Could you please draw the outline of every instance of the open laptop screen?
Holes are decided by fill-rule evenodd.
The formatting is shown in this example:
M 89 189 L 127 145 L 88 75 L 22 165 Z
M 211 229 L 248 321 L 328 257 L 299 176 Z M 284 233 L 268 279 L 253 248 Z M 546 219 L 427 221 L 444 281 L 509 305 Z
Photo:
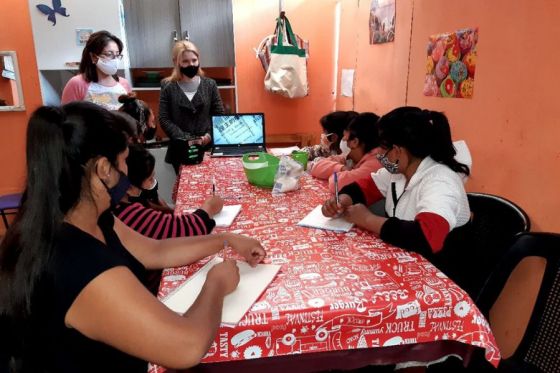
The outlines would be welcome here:
M 212 131 L 214 146 L 233 145 L 264 144 L 264 115 L 261 113 L 252 113 L 248 114 L 235 114 L 212 116 Z

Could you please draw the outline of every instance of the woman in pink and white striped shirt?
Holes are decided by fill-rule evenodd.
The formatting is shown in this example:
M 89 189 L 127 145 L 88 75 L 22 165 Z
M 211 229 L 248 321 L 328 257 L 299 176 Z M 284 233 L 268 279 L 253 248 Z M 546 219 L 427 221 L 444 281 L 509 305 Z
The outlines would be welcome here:
M 155 239 L 204 235 L 209 234 L 215 226 L 215 221 L 211 218 L 223 208 L 223 200 L 218 196 L 214 196 L 205 201 L 200 209 L 188 214 L 175 215 L 171 209 L 161 202 L 157 192 L 157 181 L 155 177 L 155 159 L 141 144 L 130 144 L 129 149 L 129 154 L 126 161 L 128 168 L 128 175 L 131 185 L 125 196 L 113 210 L 113 214 L 126 225 L 145 236 Z M 161 275 L 161 271 L 156 271 L 148 276 L 148 287 L 155 293 L 158 288 Z

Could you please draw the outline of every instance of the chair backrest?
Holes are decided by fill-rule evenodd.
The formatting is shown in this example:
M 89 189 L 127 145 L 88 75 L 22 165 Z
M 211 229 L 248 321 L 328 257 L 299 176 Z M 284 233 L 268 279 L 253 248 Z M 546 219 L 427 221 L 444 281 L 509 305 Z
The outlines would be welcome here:
M 490 277 L 477 301 L 479 308 L 487 315 L 498 344 L 505 356 L 500 365 L 501 370 L 509 371 L 544 372 L 560 372 L 560 234 L 531 232 L 518 235 L 514 243 L 505 255 L 504 259 Z
M 438 260 L 442 270 L 461 287 L 475 300 L 487 279 L 512 243 L 516 234 L 528 231 L 530 227 L 530 222 L 526 213 L 514 203 L 504 198 L 495 195 L 479 193 L 467 193 L 472 216 L 468 226 L 452 231 L 446 240 L 442 254 Z

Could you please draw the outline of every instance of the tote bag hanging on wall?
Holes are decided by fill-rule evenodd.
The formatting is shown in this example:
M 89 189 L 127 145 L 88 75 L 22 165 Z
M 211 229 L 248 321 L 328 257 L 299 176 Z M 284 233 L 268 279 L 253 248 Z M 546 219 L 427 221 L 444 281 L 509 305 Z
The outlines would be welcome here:
M 271 46 L 270 61 L 264 82 L 265 89 L 273 93 L 281 95 L 285 97 L 292 98 L 305 97 L 308 93 L 307 66 L 307 57 L 306 50 L 299 47 L 297 40 L 286 17 L 282 17 L 277 19 L 277 25 L 275 33 L 275 38 L 277 42 Z

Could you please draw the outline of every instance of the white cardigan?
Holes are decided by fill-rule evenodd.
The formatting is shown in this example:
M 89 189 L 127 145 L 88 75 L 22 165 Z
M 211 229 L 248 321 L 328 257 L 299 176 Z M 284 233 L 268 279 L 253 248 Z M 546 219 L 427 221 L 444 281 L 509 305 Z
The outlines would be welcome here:
M 435 161 L 430 157 L 426 157 L 422 161 L 405 189 L 406 177 L 401 174 L 392 174 L 383 168 L 372 174 L 372 178 L 380 192 L 386 197 L 385 209 L 389 217 L 395 217 L 412 222 L 419 213 L 426 212 L 436 214 L 444 218 L 449 224 L 450 230 L 465 224 L 470 220 L 470 210 L 461 175 L 455 172 L 445 165 Z M 396 198 L 393 199 L 393 182 Z

